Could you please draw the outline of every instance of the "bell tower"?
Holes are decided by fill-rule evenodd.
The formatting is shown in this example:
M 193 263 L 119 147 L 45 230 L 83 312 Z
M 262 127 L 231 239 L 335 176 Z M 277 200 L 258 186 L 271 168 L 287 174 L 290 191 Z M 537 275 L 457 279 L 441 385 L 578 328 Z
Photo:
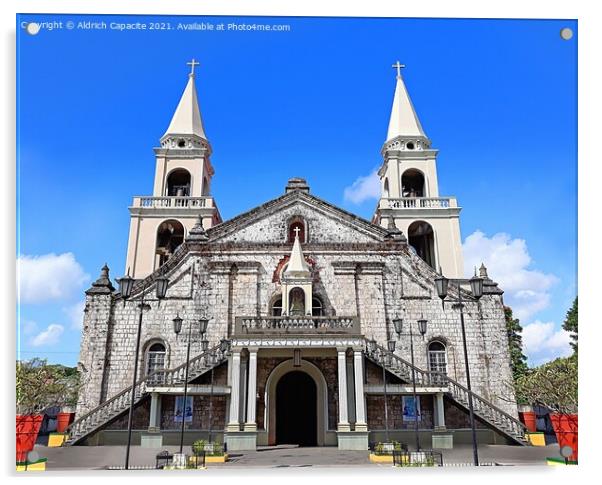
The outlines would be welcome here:
M 455 197 L 441 197 L 439 193 L 436 163 L 438 150 L 431 148 L 431 141 L 426 135 L 415 111 L 400 71 L 406 66 L 397 61 L 392 67 L 396 70 L 396 85 L 386 141 L 381 150 L 383 163 L 378 173 L 381 181 L 381 196 L 372 221 L 384 227 L 389 227 L 391 222 L 406 235 L 410 247 L 433 268 L 453 277 L 461 277 L 463 273 L 463 263 L 459 219 L 460 210 Z
M 210 159 L 212 149 L 204 130 L 195 83 L 195 67 L 200 64 L 193 59 L 188 63 L 190 70 L 186 86 L 166 131 L 160 139 L 160 147 L 154 149 L 156 159 L 154 185 L 152 196 L 136 196 L 129 210 L 131 218 L 126 268 L 134 278 L 143 278 L 158 268 L 170 258 L 200 217 L 204 230 L 222 221 L 211 192 L 211 182 L 214 172 Z

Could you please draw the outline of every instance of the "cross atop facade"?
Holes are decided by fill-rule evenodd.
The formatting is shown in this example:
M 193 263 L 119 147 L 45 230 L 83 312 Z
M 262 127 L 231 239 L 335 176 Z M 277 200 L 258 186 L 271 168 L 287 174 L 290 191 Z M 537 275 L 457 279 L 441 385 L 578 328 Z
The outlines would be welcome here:
M 296 227 L 292 230 L 295 232 L 295 237 L 298 238 L 300 230 L 302 230 L 298 227 Z
M 401 69 L 407 67 L 403 64 L 402 64 L 398 61 L 396 61 L 396 63 L 392 65 L 392 67 L 397 69 L 397 77 L 400 78 L 401 78 Z
M 197 66 L 201 64 L 195 60 L 193 57 L 191 61 L 186 63 L 186 64 L 191 66 L 191 71 L 189 75 L 193 76 L 194 74 L 194 70 L 195 66 Z

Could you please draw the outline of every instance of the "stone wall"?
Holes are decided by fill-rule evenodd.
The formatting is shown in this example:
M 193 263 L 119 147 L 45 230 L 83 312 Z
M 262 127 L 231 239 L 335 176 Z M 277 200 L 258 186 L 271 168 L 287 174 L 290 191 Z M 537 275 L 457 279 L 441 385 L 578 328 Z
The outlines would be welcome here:
M 403 401 L 401 395 L 387 395 L 388 426 L 390 430 L 397 429 L 401 430 L 406 429 L 414 429 L 415 425 L 414 421 L 403 421 Z M 368 429 L 373 430 L 380 430 L 385 429 L 385 420 L 384 395 L 368 395 L 366 398 Z M 433 396 L 419 396 L 421 414 L 422 418 L 419 422 L 419 429 L 431 429 L 434 427 L 433 414 Z
M 304 200 L 291 203 L 277 212 L 266 206 L 264 216 L 259 211 L 255 221 L 241 221 L 238 229 L 225 223 L 209 230 L 209 243 L 185 243 L 163 268 L 170 280 L 167 299 L 157 302 L 151 277 L 146 297 L 150 305 L 143 318 L 140 360 L 140 375 L 144 375 L 146 350 L 152 342 L 162 341 L 167 349 L 166 366 L 172 368 L 184 362 L 186 350 L 185 330 L 189 324 L 202 316 L 210 318 L 206 337 L 212 347 L 222 338 L 232 338 L 235 317 L 245 315 L 269 315 L 271 301 L 280 291 L 280 284 L 274 273 L 280 261 L 290 253 L 291 245 L 286 243 L 286 221 L 294 215 L 306 217 L 309 227 L 309 242 L 303 245 L 304 255 L 312 260 L 317 293 L 327 302 L 328 311 L 340 316 L 360 315 L 362 334 L 386 346 L 387 339 L 396 338 L 391 320 L 399 317 L 404 319 L 404 333 L 413 324 L 416 366 L 427 370 L 427 345 L 436 338 L 447 345 L 448 374 L 464 384 L 465 380 L 459 313 L 448 304 L 443 308 L 434 288 L 435 272 L 402 244 L 383 239 L 382 228 L 375 228 L 347 213 L 335 213 L 319 201 L 313 206 Z M 80 360 L 84 381 L 78 411 L 78 416 L 130 385 L 134 366 L 133 361 L 138 320 L 137 302 L 118 299 L 106 294 L 87 295 L 88 309 L 84 321 Z M 510 381 L 509 357 L 501 294 L 494 292 L 483 297 L 479 303 L 467 302 L 465 310 L 466 329 L 473 390 L 516 417 L 516 406 L 499 396 L 511 396 L 505 384 Z M 398 340 L 396 354 L 410 361 L 409 337 L 404 335 Z M 177 314 L 184 319 L 184 330 L 179 337 L 174 334 L 171 321 Z M 423 317 L 429 321 L 425 338 L 418 336 L 416 321 Z M 200 353 L 200 335 L 193 333 L 191 356 Z M 336 404 L 329 399 L 330 416 L 335 416 Z M 263 403 L 258 402 L 258 420 L 263 414 Z M 377 379 L 376 373 L 369 369 L 370 379 Z M 450 296 L 457 296 L 456 288 L 450 288 Z M 336 379 L 329 379 L 329 386 L 336 386 Z M 336 396 L 335 388 L 329 388 L 329 394 Z
M 193 410 L 192 423 L 185 423 L 185 429 L 204 430 L 209 429 L 210 400 L 210 396 L 202 395 L 195 395 L 193 398 Z M 222 395 L 214 395 L 211 400 L 211 429 L 215 431 L 222 431 L 226 424 L 227 397 Z M 176 396 L 170 395 L 163 395 L 161 403 L 161 429 L 166 430 L 181 429 L 181 422 L 176 422 L 174 418 Z

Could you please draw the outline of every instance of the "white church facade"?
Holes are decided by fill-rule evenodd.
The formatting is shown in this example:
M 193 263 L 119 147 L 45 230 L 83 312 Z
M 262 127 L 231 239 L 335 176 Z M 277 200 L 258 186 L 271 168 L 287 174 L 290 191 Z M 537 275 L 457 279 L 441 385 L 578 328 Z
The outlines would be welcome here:
M 177 411 L 186 375 L 187 333 L 191 328 L 185 443 L 210 436 L 224 441 L 229 450 L 255 449 L 259 445 L 291 444 L 366 450 L 370 444 L 387 439 L 412 444 L 417 430 L 424 447 L 447 446 L 470 440 L 464 355 L 458 312 L 440 300 L 434 285 L 439 271 L 450 278 L 462 278 L 463 264 L 457 199 L 438 195 L 436 152 L 420 123 L 397 64 L 396 85 L 387 138 L 382 149 L 382 196 L 370 222 L 314 196 L 305 178 L 290 178 L 280 197 L 224 222 L 210 187 L 214 171 L 210 159 L 212 147 L 205 133 L 196 87 L 193 61 L 188 81 L 172 119 L 156 150 L 155 180 L 152 195 L 136 197 L 130 209 L 131 220 L 125 271 L 134 279 L 133 291 L 127 299 L 112 285 L 106 265 L 86 295 L 79 368 L 83 377 L 76 418 L 71 428 L 70 444 L 125 444 L 140 311 L 142 316 L 133 419 L 134 443 L 159 446 L 178 443 L 182 417 Z M 466 333 L 478 438 L 484 442 L 526 443 L 513 392 L 502 292 L 482 266 L 483 296 L 476 300 L 468 289 L 460 289 L 465 306 Z M 183 332 L 174 334 L 173 319 L 183 319 Z M 158 299 L 157 287 L 167 282 L 166 294 Z M 207 320 L 206 332 L 199 333 L 199 321 Z M 449 296 L 458 297 L 458 289 L 450 284 Z M 409 327 L 414 328 L 412 359 Z M 415 402 L 412 375 L 416 378 Z

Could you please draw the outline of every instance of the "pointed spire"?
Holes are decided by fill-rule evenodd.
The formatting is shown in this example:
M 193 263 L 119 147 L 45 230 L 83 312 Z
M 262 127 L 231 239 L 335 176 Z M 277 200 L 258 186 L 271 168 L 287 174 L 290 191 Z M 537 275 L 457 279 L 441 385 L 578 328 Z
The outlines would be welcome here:
M 484 279 L 487 279 L 488 277 L 487 269 L 484 264 L 483 261 L 479 269 L 479 276 Z M 475 269 L 475 273 L 476 275 L 476 271 Z
M 96 294 L 109 294 L 113 292 L 114 288 L 110 280 L 109 269 L 106 262 L 101 269 L 99 277 L 85 293 L 89 295 Z
M 188 241 L 207 241 L 209 238 L 206 231 L 202 225 L 202 218 L 200 214 L 197 219 L 196 224 L 190 230 L 187 238 L 185 239 Z
M 395 224 L 393 217 L 388 217 L 388 224 L 387 228 L 388 232 L 388 238 L 405 243 L 407 243 L 407 239 L 403 233 Z
M 195 84 L 195 78 L 194 69 L 199 63 L 193 59 L 187 64 L 191 66 L 191 70 L 187 84 L 175 111 L 169 126 L 162 138 L 162 140 L 170 135 L 194 135 L 207 140 L 202 121 Z
M 310 268 L 304 258 L 298 234 L 299 234 L 299 228 L 295 228 L 295 238 L 289 261 L 286 271 L 284 273 L 284 277 L 310 277 Z
M 397 137 L 422 137 L 427 138 L 417 116 L 401 75 L 401 69 L 406 65 L 400 64 L 398 60 L 392 67 L 397 69 L 396 86 L 388 130 L 387 142 Z

